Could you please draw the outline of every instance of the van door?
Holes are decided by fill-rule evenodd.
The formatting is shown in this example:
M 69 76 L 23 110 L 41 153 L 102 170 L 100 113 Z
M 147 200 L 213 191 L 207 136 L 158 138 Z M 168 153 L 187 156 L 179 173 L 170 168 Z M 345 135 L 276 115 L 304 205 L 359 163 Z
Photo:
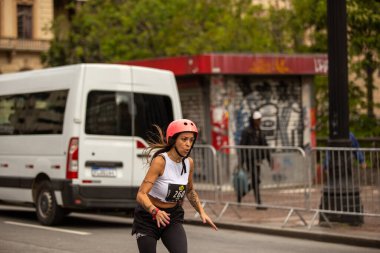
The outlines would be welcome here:
M 158 126 L 162 129 L 164 134 L 168 125 L 173 119 L 173 106 L 170 97 L 167 95 L 156 94 L 140 93 L 134 92 L 134 104 L 136 113 L 134 116 L 133 125 L 135 142 L 137 148 L 133 151 L 135 152 L 133 157 L 134 161 L 134 168 L 132 176 L 132 184 L 141 184 L 149 167 L 149 162 L 150 160 L 144 147 L 147 146 L 147 140 L 159 141 L 159 136 L 157 130 L 154 125 Z
M 147 145 L 147 140 L 151 140 L 158 141 L 158 136 L 157 129 L 152 125 L 158 125 L 163 131 L 164 136 L 166 129 L 170 122 L 178 118 L 182 118 L 179 96 L 173 72 L 137 67 L 132 67 L 133 96 L 134 113 L 132 121 L 133 131 L 133 135 L 135 139 L 136 146 L 141 146 L 141 143 Z M 134 150 L 133 160 L 134 168 L 132 176 L 132 185 L 140 185 L 149 167 L 147 163 L 147 158 L 141 147 Z
M 101 183 L 102 186 L 122 186 L 129 187 L 132 183 L 133 157 L 135 146 L 134 138 L 132 136 L 132 107 L 133 96 L 131 92 L 117 90 L 92 90 L 88 92 L 86 110 L 85 133 L 84 137 L 80 139 L 79 148 L 80 146 L 80 159 L 84 164 L 84 174 L 80 171 L 82 180 L 89 180 L 95 183 Z

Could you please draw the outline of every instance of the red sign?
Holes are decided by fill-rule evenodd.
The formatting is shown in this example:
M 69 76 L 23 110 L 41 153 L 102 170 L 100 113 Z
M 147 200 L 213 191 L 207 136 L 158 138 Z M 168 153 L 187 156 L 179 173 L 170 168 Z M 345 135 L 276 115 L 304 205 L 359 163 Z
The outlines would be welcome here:
M 124 64 L 142 66 L 168 70 L 172 71 L 177 76 L 185 75 L 208 74 L 257 74 L 304 75 L 327 74 L 328 68 L 328 60 L 327 55 L 321 54 L 309 54 L 305 55 L 301 54 L 290 55 L 276 54 L 203 54 L 205 55 L 174 57 L 142 60 L 122 62 L 120 64 Z

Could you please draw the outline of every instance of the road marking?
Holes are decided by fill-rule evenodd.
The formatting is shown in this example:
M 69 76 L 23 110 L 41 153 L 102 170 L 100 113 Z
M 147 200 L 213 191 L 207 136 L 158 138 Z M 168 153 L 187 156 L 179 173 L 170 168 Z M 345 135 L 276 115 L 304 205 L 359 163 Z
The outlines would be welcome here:
M 56 228 L 44 226 L 39 225 L 35 225 L 31 224 L 23 223 L 8 221 L 4 221 L 4 223 L 12 225 L 20 226 L 29 227 L 35 228 L 48 230 L 52 231 L 68 233 L 80 235 L 89 235 L 92 233 L 78 231 L 63 229 Z

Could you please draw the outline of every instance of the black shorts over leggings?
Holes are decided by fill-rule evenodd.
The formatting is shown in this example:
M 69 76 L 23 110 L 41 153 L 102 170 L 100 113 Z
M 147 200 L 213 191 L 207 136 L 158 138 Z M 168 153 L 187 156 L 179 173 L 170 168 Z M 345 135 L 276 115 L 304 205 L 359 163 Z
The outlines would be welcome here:
M 152 215 L 145 210 L 141 205 L 138 205 L 135 210 L 134 215 L 134 220 L 132 230 L 132 235 L 136 234 L 137 241 L 140 252 L 148 253 L 152 252 L 156 252 L 156 248 L 157 240 L 161 239 L 164 244 L 169 251 L 170 252 L 187 252 L 187 241 L 186 234 L 183 227 L 184 215 L 184 211 L 182 206 L 178 205 L 172 208 L 161 210 L 170 213 L 170 224 L 166 225 L 166 227 L 161 226 L 159 229 L 157 226 L 156 220 L 153 220 Z

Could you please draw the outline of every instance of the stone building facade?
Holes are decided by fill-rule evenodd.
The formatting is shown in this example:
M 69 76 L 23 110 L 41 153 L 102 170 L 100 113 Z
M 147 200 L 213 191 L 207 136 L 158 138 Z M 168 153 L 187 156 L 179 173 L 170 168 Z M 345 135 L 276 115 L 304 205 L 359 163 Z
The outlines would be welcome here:
M 41 60 L 41 53 L 48 50 L 53 35 L 50 30 L 54 15 L 54 5 L 53 0 L 0 0 L 0 73 L 6 73 L 43 68 Z

